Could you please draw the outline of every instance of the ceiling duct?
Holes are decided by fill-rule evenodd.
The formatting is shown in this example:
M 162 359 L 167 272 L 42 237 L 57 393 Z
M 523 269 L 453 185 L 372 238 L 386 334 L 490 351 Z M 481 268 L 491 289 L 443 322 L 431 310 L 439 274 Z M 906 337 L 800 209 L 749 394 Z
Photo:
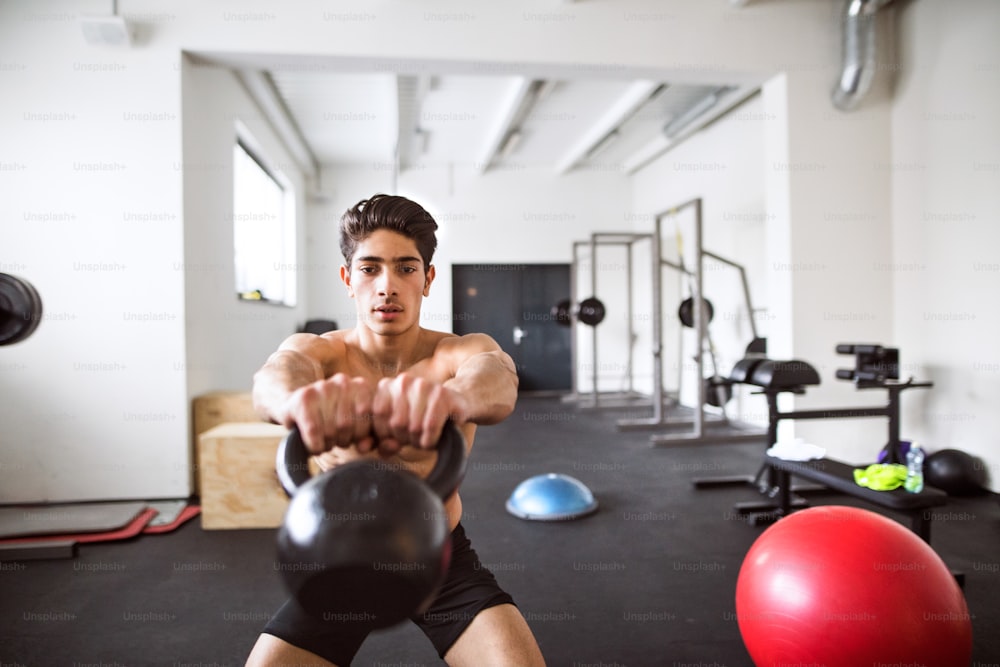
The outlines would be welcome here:
M 397 143 L 397 170 L 401 171 L 413 168 L 427 151 L 430 136 L 420 125 L 424 99 L 432 84 L 430 75 L 397 75 L 396 80 L 398 124 Z
M 876 19 L 880 9 L 892 2 L 892 0 L 847 0 L 843 22 L 843 66 L 840 76 L 832 94 L 832 101 L 835 107 L 843 111 L 852 110 L 858 105 L 870 88 L 877 68 Z

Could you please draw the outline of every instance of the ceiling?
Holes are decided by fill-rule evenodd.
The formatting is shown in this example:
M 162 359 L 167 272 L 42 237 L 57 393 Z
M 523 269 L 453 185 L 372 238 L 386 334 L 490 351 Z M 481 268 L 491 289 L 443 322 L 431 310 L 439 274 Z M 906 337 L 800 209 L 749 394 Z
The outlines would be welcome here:
M 758 87 L 745 84 L 671 82 L 654 78 L 549 76 L 466 72 L 421 74 L 374 71 L 362 72 L 284 66 L 240 71 L 257 79 L 257 96 L 267 90 L 287 113 L 316 165 L 381 165 L 397 171 L 446 165 L 467 165 L 481 172 L 507 168 L 544 167 L 561 174 L 585 168 L 633 172 L 754 93 Z
M 317 175 L 323 166 L 367 165 L 400 173 L 410 169 L 463 166 L 485 173 L 500 169 L 545 168 L 559 175 L 586 169 L 632 173 L 758 92 L 763 80 L 731 71 L 723 73 L 591 65 L 543 65 L 532 63 L 491 63 L 201 51 L 189 53 L 196 63 L 225 67 L 234 71 L 308 173 Z

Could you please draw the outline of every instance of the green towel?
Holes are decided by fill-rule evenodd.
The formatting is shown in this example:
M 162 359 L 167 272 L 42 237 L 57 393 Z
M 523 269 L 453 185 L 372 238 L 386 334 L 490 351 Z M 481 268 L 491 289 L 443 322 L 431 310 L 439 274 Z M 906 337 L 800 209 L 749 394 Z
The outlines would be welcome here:
M 863 469 L 857 469 L 853 471 L 855 481 L 858 485 L 875 490 L 886 491 L 898 488 L 904 484 L 907 476 L 907 467 L 900 464 L 873 464 Z

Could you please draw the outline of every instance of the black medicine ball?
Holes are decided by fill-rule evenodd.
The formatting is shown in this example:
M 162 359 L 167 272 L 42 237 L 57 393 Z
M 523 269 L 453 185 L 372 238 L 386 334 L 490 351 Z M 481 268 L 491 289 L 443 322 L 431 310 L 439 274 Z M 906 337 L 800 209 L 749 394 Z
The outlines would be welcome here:
M 924 483 L 956 496 L 974 495 L 983 491 L 986 484 L 986 473 L 985 466 L 981 460 L 957 449 L 944 449 L 928 455 L 924 464 Z

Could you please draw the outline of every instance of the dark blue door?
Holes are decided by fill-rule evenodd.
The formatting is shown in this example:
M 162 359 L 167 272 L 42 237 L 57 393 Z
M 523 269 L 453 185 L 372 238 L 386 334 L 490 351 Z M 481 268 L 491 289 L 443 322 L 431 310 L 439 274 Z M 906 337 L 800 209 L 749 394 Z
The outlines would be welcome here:
M 479 332 L 492 336 L 517 364 L 521 391 L 569 391 L 572 385 L 570 328 L 556 324 L 551 313 L 552 306 L 569 296 L 570 266 L 563 264 L 465 264 L 452 266 L 454 330 L 456 334 Z

